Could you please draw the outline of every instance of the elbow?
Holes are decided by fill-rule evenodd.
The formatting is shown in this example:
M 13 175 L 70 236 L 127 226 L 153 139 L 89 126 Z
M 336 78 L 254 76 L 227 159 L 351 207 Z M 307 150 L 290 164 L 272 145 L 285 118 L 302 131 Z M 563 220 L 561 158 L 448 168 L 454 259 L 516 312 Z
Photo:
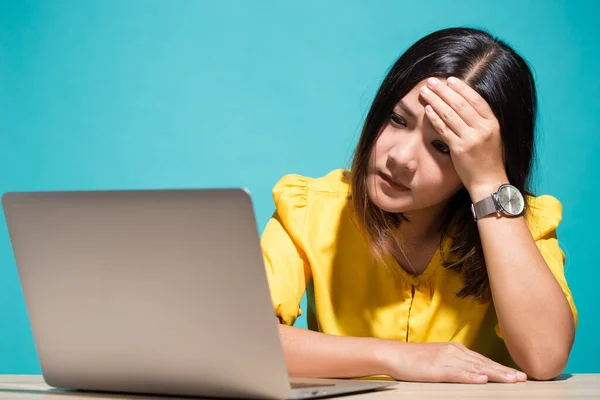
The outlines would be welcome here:
M 527 375 L 529 379 L 540 381 L 547 381 L 552 380 L 560 376 L 565 370 L 568 360 L 568 352 L 565 353 L 561 351 L 553 354 L 547 353 L 546 357 L 538 355 L 523 363 L 522 369 Z
M 574 341 L 574 328 L 570 332 L 565 332 L 564 336 L 558 334 L 553 338 L 547 341 L 540 338 L 526 342 L 521 341 L 521 345 L 512 351 L 509 350 L 513 359 L 530 380 L 547 381 L 555 379 L 561 375 L 565 371 Z
M 560 376 L 564 370 L 564 367 L 555 367 L 553 368 L 544 366 L 539 368 L 531 369 L 524 369 L 524 371 L 527 375 L 528 379 L 539 381 L 549 381 L 554 379 Z

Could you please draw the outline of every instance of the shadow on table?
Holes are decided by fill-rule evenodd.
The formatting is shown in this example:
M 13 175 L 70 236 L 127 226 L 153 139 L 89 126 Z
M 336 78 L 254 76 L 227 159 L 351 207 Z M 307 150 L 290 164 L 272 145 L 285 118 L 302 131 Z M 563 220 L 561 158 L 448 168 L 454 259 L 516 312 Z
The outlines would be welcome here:
M 553 380 L 554 381 L 564 381 L 572 378 L 572 374 L 563 374 Z

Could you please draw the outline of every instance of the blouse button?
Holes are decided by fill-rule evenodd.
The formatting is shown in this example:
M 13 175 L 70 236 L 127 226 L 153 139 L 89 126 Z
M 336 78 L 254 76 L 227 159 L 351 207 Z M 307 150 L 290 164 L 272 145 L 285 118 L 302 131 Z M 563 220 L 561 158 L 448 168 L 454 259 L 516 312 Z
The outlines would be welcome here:
M 419 287 L 419 286 L 421 282 L 420 278 L 418 277 L 412 277 L 412 285 L 416 287 L 415 288 Z

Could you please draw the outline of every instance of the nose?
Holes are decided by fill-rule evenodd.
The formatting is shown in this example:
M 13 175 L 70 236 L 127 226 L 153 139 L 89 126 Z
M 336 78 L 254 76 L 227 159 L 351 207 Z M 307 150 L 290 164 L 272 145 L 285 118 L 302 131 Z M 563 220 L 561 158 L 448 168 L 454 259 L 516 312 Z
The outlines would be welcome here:
M 415 137 L 410 140 L 406 140 L 401 142 L 396 143 L 389 153 L 388 158 L 389 166 L 390 170 L 398 170 L 402 169 L 404 173 L 414 174 L 418 166 L 417 151 L 418 139 Z

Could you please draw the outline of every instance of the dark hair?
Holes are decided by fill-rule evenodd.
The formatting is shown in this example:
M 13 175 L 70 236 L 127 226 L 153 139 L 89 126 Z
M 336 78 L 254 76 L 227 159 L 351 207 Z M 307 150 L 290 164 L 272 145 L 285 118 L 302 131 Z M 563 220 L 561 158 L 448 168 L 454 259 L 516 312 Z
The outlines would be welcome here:
M 364 231 L 375 255 L 380 257 L 392 254 L 392 249 L 400 243 L 393 233 L 394 229 L 407 219 L 401 214 L 388 213 L 380 209 L 367 197 L 367 176 L 369 157 L 382 127 L 388 122 L 390 113 L 397 102 L 422 80 L 433 76 L 443 78 L 454 76 L 464 80 L 487 101 L 499 122 L 504 152 L 506 170 L 510 183 L 526 195 L 530 195 L 530 173 L 532 169 L 534 150 L 534 134 L 537 103 L 534 79 L 526 61 L 504 42 L 479 29 L 465 28 L 450 28 L 434 32 L 416 42 L 396 61 L 381 84 L 366 118 L 352 163 L 351 178 L 352 203 L 359 227 Z M 464 287 L 456 294 L 461 297 L 472 297 L 480 301 L 490 300 L 489 282 L 477 226 L 470 211 L 471 200 L 467 190 L 463 188 L 451 198 L 440 226 L 443 244 L 445 238 L 450 239 L 449 258 L 443 258 L 444 266 L 461 274 L 464 280 Z

